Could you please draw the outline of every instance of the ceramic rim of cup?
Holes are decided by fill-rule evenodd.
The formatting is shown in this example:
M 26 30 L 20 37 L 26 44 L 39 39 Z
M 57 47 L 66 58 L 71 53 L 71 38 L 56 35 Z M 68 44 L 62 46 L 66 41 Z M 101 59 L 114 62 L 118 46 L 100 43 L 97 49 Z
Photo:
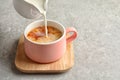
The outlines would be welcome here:
M 40 45 L 48 45 L 53 44 L 59 42 L 62 38 L 63 40 L 63 38 L 66 34 L 66 30 L 64 26 L 60 23 L 57 21 L 47 19 L 47 22 L 52 22 L 52 23 L 60 25 L 63 29 L 64 30 L 60 32 L 62 32 L 62 36 L 58 39 L 54 41 L 46 43 L 41 43 L 30 40 L 27 36 L 28 32 L 27 33 L 27 28 L 28 30 L 30 26 L 34 24 L 39 22 L 43 22 L 45 20 L 38 20 L 31 23 L 25 28 L 24 35 L 26 39 L 32 43 Z

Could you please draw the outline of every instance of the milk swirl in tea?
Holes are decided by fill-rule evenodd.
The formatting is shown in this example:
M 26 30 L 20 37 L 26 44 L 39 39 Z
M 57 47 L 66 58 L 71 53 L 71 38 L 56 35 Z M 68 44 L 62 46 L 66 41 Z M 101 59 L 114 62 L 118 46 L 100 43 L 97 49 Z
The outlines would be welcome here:
M 35 42 L 42 43 L 48 43 L 54 41 L 58 39 L 62 36 L 62 32 L 59 30 L 51 26 L 47 26 L 48 30 L 48 37 L 45 36 L 45 27 L 43 26 L 44 27 L 40 26 L 30 31 L 27 36 L 29 39 Z

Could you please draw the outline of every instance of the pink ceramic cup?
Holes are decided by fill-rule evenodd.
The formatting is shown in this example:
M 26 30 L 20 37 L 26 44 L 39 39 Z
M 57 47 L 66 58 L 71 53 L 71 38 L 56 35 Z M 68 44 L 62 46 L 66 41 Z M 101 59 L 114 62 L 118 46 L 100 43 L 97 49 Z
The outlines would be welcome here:
M 63 25 L 58 22 L 52 20 L 48 20 L 48 26 L 52 26 L 58 29 L 62 32 L 62 38 L 61 36 L 58 40 L 48 43 L 43 43 L 33 42 L 32 40 L 28 39 L 27 34 L 33 29 L 39 26 L 44 25 L 44 21 L 43 20 L 40 20 L 33 22 L 27 26 L 24 32 L 24 42 L 25 54 L 32 60 L 39 63 L 48 63 L 53 62 L 61 58 L 64 54 L 66 50 L 66 44 L 72 41 L 76 38 L 77 34 L 77 31 L 74 29 L 76 28 L 70 27 L 66 29 L 65 28 Z M 72 32 L 74 33 L 70 36 L 71 37 L 66 38 L 66 34 Z

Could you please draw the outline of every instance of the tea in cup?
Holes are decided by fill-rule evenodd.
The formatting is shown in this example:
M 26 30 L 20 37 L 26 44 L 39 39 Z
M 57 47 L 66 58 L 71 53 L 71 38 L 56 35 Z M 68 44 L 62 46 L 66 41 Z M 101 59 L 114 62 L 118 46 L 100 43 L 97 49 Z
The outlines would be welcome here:
M 42 43 L 48 43 L 54 41 L 58 39 L 62 36 L 62 32 L 59 30 L 51 26 L 47 26 L 48 32 L 48 37 L 45 36 L 45 27 L 44 26 L 40 26 L 30 31 L 27 36 L 28 38 L 35 42 Z

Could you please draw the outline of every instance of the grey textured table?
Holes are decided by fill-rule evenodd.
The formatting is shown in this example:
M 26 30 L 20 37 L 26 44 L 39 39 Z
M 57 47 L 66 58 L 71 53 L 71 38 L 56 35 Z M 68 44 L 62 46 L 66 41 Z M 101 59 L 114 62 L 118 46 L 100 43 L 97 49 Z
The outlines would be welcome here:
M 29 20 L 22 17 L 15 11 L 12 4 L 12 0 L 0 0 L 0 80 L 120 80 L 120 28 L 120 0 L 49 0 L 49 6 L 47 15 L 48 19 L 51 19 L 56 20 L 60 22 L 67 27 L 68 26 L 73 26 L 77 29 L 78 33 L 78 37 L 74 42 L 75 62 L 75 64 L 73 68 L 69 71 L 65 73 L 61 74 L 25 74 L 20 72 L 15 68 L 14 63 L 15 56 L 16 52 L 16 49 L 20 35 L 22 34 L 26 26 L 34 20 Z

